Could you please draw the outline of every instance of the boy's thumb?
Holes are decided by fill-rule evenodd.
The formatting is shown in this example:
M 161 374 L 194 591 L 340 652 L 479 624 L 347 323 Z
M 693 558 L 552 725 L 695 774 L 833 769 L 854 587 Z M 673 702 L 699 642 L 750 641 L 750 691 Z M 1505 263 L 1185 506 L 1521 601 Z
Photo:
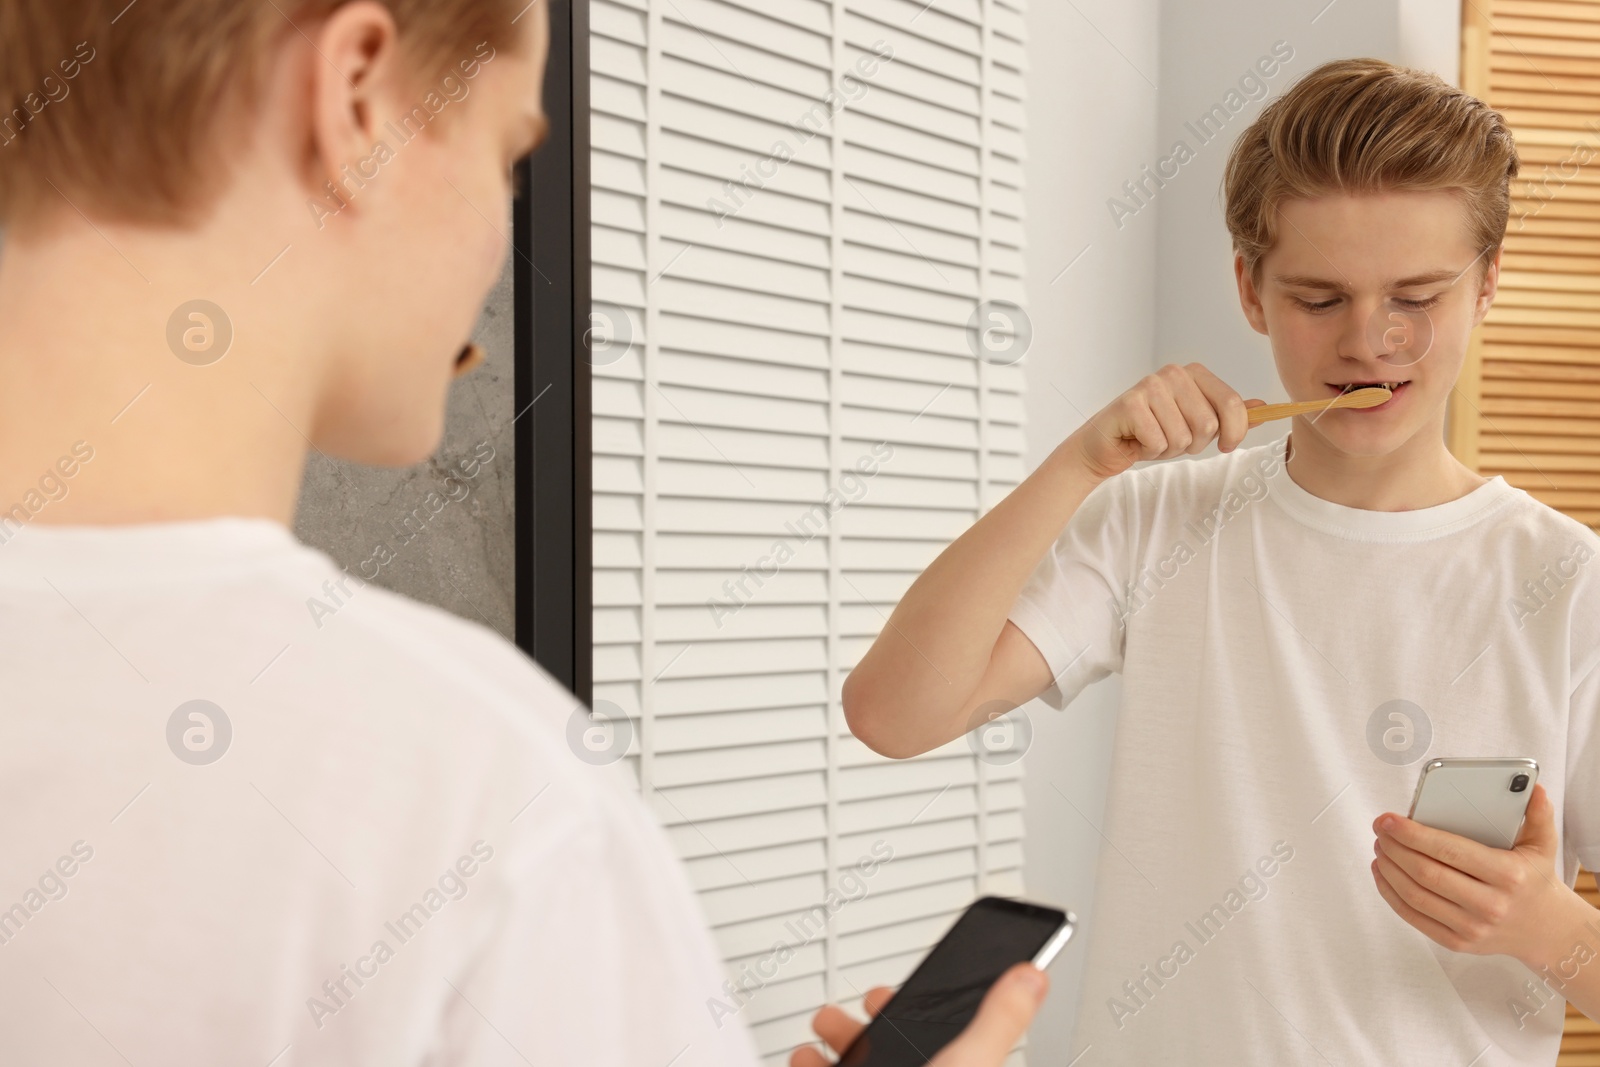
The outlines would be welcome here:
M 1031 1023 L 1048 990 L 1048 977 L 1030 963 L 1022 963 L 1011 968 L 993 985 L 984 998 L 974 1019 L 961 1034 L 934 1059 L 934 1067 L 988 1067 L 1000 1064 L 1021 1039 Z
M 1516 848 L 1532 848 L 1543 855 L 1551 856 L 1555 854 L 1557 841 L 1554 806 L 1543 786 L 1537 783 L 1533 788 L 1523 825 L 1516 841 Z

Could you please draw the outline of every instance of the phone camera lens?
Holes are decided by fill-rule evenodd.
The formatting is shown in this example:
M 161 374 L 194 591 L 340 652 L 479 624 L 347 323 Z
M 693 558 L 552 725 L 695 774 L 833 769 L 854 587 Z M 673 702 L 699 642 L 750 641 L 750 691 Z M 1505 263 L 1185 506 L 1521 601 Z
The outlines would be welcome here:
M 1515 792 L 1521 792 L 1526 790 L 1529 783 L 1529 776 L 1525 774 L 1517 774 L 1512 779 L 1510 785 L 1510 791 Z

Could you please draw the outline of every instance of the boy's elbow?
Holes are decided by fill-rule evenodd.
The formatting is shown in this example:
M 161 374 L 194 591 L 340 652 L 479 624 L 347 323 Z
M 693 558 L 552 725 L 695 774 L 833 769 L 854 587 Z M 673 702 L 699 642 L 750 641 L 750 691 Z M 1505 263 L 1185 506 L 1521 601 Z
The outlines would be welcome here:
M 886 730 L 884 706 L 874 698 L 870 687 L 861 681 L 853 671 L 845 680 L 841 695 L 845 721 L 852 735 L 877 754 L 894 759 L 904 759 L 919 753 L 914 749 L 896 741 L 892 731 Z

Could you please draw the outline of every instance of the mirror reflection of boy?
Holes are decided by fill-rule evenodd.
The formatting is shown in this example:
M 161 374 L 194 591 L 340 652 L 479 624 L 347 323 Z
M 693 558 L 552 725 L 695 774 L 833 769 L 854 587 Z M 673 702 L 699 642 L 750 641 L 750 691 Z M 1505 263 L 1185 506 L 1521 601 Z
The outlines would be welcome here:
M 1290 399 L 1332 398 L 1358 385 L 1388 384 L 1395 394 L 1383 406 L 1295 417 L 1288 441 L 1242 448 L 1250 405 L 1203 365 L 1167 366 L 1140 381 L 1064 440 L 1024 483 L 945 551 L 914 584 L 843 689 L 848 724 L 869 747 L 898 758 L 926 752 L 1037 696 L 1062 709 L 1088 684 L 1116 671 L 1124 677 L 1075 1044 L 1099 1062 L 1158 1063 L 1554 1063 L 1563 1018 L 1557 994 L 1600 1019 L 1600 930 L 1597 914 L 1572 890 L 1580 862 L 1600 867 L 1600 594 L 1592 569 L 1596 535 L 1503 481 L 1465 468 L 1444 446 L 1444 420 L 1469 340 L 1497 293 L 1516 151 L 1501 115 L 1434 76 L 1369 59 L 1321 66 L 1268 106 L 1234 146 L 1224 181 L 1237 287 L 1246 319 L 1267 338 Z M 1515 849 L 1498 850 L 1403 819 L 1423 756 L 1535 756 L 1543 772 Z M 1197 455 L 1215 440 L 1221 456 L 1134 469 L 1135 462 Z

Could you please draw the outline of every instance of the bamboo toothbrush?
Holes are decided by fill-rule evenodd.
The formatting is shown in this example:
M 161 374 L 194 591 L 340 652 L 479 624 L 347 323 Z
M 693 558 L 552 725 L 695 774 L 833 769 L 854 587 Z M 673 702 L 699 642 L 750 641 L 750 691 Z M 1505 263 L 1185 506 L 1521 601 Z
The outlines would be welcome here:
M 1332 408 L 1369 408 L 1387 402 L 1393 395 L 1388 387 L 1379 385 L 1358 388 L 1329 399 L 1265 405 L 1248 409 L 1248 426 L 1253 427 L 1266 422 L 1299 415 L 1316 413 Z

